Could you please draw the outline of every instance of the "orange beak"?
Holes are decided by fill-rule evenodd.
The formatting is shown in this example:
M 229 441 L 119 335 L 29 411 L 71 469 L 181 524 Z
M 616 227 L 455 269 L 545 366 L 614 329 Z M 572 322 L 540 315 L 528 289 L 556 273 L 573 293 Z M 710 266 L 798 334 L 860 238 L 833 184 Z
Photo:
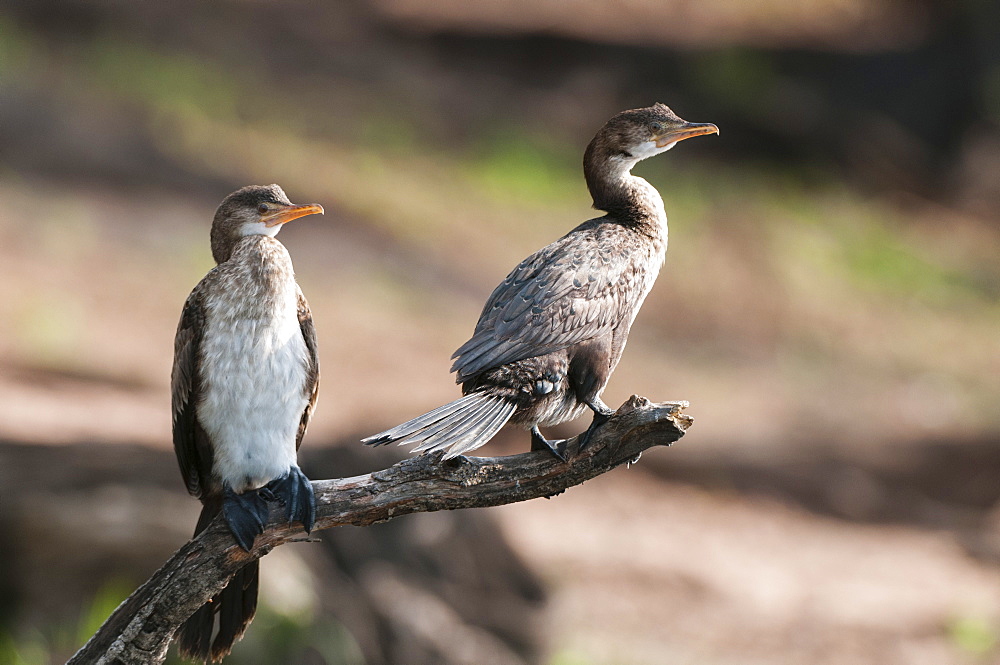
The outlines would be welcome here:
M 261 217 L 261 221 L 268 227 L 272 227 L 286 223 L 304 216 L 315 214 L 324 214 L 324 210 L 322 206 L 318 204 L 308 204 L 304 205 L 289 205 L 266 214 Z
M 668 130 L 662 134 L 654 138 L 657 147 L 662 148 L 672 143 L 692 137 L 709 134 L 719 134 L 719 130 L 716 125 L 709 123 L 694 123 L 686 122 Z

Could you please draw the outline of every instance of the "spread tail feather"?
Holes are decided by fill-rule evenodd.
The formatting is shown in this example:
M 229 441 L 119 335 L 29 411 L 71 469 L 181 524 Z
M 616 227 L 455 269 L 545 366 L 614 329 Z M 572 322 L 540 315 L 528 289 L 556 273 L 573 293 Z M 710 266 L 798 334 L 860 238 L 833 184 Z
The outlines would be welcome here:
M 492 438 L 514 414 L 517 406 L 507 399 L 482 392 L 470 394 L 386 431 L 363 439 L 363 444 L 376 446 L 396 442 L 400 445 L 416 443 L 415 452 L 432 452 L 448 449 L 445 460 L 480 447 Z
M 180 628 L 177 635 L 179 649 L 182 657 L 196 662 L 211 663 L 220 662 L 231 650 L 235 642 L 239 640 L 254 617 L 257 605 L 259 574 L 259 561 L 253 561 L 237 572 L 224 589 L 209 602 L 198 609 Z M 221 501 L 209 500 L 204 506 L 196 527 L 195 536 L 205 529 L 221 510 Z M 219 617 L 218 626 L 214 641 L 212 640 L 216 613 Z

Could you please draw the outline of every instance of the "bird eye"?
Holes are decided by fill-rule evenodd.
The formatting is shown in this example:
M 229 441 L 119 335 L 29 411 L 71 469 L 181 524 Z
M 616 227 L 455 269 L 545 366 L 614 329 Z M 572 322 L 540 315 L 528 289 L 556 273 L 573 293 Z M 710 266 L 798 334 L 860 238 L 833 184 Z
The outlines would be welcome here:
M 269 208 L 267 204 L 265 203 L 260 203 L 257 208 L 258 212 L 261 214 L 263 214 L 267 212 Z
M 662 132 L 664 129 L 663 123 L 656 121 L 652 121 L 649 126 L 652 132 Z

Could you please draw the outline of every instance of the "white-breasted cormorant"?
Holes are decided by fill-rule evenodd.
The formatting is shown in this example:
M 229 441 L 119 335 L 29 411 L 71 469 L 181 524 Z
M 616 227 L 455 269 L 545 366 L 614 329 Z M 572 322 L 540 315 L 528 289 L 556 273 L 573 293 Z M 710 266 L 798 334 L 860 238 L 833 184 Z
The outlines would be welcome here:
M 657 277 L 667 249 L 667 221 L 660 195 L 647 181 L 629 172 L 637 162 L 672 148 L 680 140 L 719 131 L 714 124 L 685 122 L 662 103 L 646 108 L 624 111 L 611 118 L 590 142 L 584 157 L 584 172 L 594 207 L 608 214 L 584 223 L 521 262 L 494 291 L 485 305 L 472 337 L 453 354 L 457 382 L 462 384 L 463 397 L 398 426 L 362 440 L 369 445 L 418 443 L 413 452 L 447 450 L 446 459 L 483 446 L 507 421 L 531 428 L 533 449 L 546 447 L 563 460 L 563 443 L 546 440 L 538 429 L 576 418 L 589 406 L 595 417 L 579 443 L 583 448 L 594 430 L 614 413 L 600 397 L 622 354 L 632 322 Z
M 176 334 L 172 384 L 173 441 L 178 462 L 189 492 L 204 503 L 194 535 L 205 529 L 220 511 L 239 545 L 249 552 L 268 519 L 268 501 L 281 501 L 287 508 L 288 521 L 300 521 L 309 532 L 315 520 L 315 500 L 310 482 L 297 466 L 297 451 L 316 403 L 319 374 L 315 329 L 309 307 L 296 282 L 288 250 L 274 238 L 285 222 L 324 211 L 320 205 L 293 205 L 279 186 L 247 186 L 227 196 L 216 212 L 211 229 L 211 246 L 216 265 L 197 285 L 186 300 Z M 227 654 L 255 615 L 259 564 L 255 561 L 239 571 L 220 594 L 193 614 L 179 631 L 179 645 L 182 655 L 200 661 L 219 661 Z M 217 636 L 212 640 L 215 615 L 219 616 Z

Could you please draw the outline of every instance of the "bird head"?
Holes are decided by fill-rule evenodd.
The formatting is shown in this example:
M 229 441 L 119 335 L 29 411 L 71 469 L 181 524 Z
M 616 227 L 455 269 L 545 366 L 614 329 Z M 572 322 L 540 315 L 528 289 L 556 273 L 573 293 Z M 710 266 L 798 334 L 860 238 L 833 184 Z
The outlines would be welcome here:
M 296 205 L 291 203 L 282 189 L 276 184 L 265 186 L 253 185 L 242 188 L 226 197 L 216 211 L 211 230 L 211 240 L 213 255 L 218 264 L 228 260 L 236 243 L 245 236 L 260 235 L 274 237 L 285 223 L 307 215 L 324 213 L 323 207 L 318 204 Z
M 592 145 L 603 150 L 610 157 L 617 156 L 626 161 L 635 162 L 669 150 L 679 141 L 696 136 L 719 133 L 717 126 L 710 123 L 691 123 L 680 118 L 668 107 L 660 102 L 649 107 L 623 111 L 612 117 L 595 137 Z

